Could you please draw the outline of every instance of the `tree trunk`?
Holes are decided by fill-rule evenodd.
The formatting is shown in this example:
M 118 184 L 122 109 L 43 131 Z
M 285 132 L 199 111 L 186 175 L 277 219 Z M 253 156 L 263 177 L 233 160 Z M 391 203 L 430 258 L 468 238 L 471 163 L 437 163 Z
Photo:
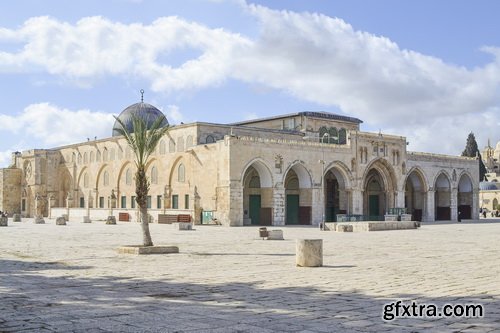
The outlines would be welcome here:
M 140 214 L 141 224 L 143 236 L 143 245 L 146 246 L 153 246 L 153 244 L 150 233 L 149 228 L 149 220 L 147 211 L 147 207 L 141 207 L 140 210 Z

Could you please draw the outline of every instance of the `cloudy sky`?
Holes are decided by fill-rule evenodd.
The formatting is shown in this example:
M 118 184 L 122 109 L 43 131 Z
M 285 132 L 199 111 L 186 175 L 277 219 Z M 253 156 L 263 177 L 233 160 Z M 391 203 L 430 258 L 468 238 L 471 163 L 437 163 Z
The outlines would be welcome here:
M 402 1 L 394 0 L 363 1 L 359 0 L 256 1 L 230 0 L 94 0 L 78 1 L 50 0 L 18 0 L 0 2 L 0 167 L 9 164 L 11 151 L 35 148 L 46 148 L 110 136 L 113 120 L 125 107 L 140 100 L 140 89 L 145 89 L 145 100 L 161 109 L 172 123 L 199 121 L 224 123 L 307 110 L 327 111 L 357 117 L 363 120 L 362 130 L 402 135 L 408 138 L 410 150 L 459 155 L 463 149 L 468 132 L 474 132 L 481 149 L 489 137 L 494 144 L 500 139 L 500 1 L 439 0 Z

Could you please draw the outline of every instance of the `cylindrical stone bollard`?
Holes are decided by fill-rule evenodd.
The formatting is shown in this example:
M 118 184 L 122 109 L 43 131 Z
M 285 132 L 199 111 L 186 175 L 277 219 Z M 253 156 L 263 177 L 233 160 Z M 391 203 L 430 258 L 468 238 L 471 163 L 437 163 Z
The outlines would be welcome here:
M 323 251 L 322 247 L 323 243 L 322 239 L 297 239 L 296 244 L 296 266 L 305 267 L 319 267 L 323 265 Z

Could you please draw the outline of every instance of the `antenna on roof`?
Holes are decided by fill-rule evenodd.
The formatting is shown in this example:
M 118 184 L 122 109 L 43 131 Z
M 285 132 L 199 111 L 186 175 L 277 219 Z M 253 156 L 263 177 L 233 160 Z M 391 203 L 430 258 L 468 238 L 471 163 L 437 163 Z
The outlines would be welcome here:
M 143 103 L 143 99 L 144 91 L 143 89 L 140 90 L 141 96 L 141 103 Z

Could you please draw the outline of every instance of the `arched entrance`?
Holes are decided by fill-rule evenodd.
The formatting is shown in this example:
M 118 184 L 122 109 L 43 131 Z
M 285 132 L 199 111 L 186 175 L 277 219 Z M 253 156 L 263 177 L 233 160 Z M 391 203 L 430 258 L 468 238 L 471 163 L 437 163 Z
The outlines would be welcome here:
M 463 174 L 460 178 L 458 186 L 458 199 L 457 197 L 458 203 L 458 219 L 471 219 L 472 214 L 473 196 L 473 189 L 472 182 L 470 178 L 467 174 Z
M 312 216 L 312 202 L 311 179 L 309 174 L 306 169 L 301 163 L 297 163 L 290 168 L 286 173 L 284 182 L 285 190 L 285 224 L 290 225 L 296 225 L 300 224 L 305 225 L 310 225 Z
M 364 214 L 367 215 L 367 219 L 373 221 L 379 220 L 383 220 L 385 212 L 387 207 L 386 205 L 387 199 L 385 185 L 382 176 L 379 171 L 375 169 L 371 169 L 366 176 L 364 196 Z
M 449 179 L 443 172 L 436 178 L 435 185 L 435 220 L 451 220 L 451 188 Z
M 334 167 L 328 170 L 324 176 L 324 196 L 325 208 L 324 206 L 325 221 L 330 222 L 337 222 L 337 214 L 347 214 L 349 204 L 348 195 L 346 188 L 345 179 L 342 174 L 338 169 Z
M 408 176 L 405 183 L 405 206 L 407 210 L 407 213 L 412 214 L 412 219 L 416 221 L 422 221 L 422 217 L 425 216 L 426 188 L 426 184 L 421 172 L 416 170 L 412 170 Z
M 244 224 L 249 225 L 272 225 L 272 183 L 270 173 L 266 166 L 260 161 L 255 161 L 245 171 L 243 179 L 243 202 Z

